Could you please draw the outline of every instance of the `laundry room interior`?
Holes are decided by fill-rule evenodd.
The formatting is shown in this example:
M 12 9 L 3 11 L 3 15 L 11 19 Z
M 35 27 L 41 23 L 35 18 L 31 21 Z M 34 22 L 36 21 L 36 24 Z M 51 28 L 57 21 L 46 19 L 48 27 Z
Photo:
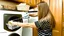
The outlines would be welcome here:
M 49 8 L 48 12 L 50 10 L 51 13 L 54 19 L 54 25 L 51 25 L 55 27 L 52 28 L 52 30 L 51 34 L 52 32 L 51 36 L 64 36 L 64 0 L 0 0 L 0 35 L 4 36 L 38 36 L 38 29 L 37 28 L 31 28 L 32 27 L 33 27 L 33 25 L 30 27 L 30 25 L 28 25 L 27 27 L 23 27 L 27 25 L 25 25 L 21 26 L 21 23 L 26 23 L 24 24 L 28 23 L 32 23 L 40 20 L 43 16 L 42 15 L 42 10 L 44 12 L 45 11 L 46 12 L 48 8 Z M 48 6 L 47 8 L 46 6 L 41 4 L 41 2 L 46 2 Z M 14 24 L 10 23 L 13 22 Z M 20 25 L 18 25 L 19 22 Z M 42 35 L 43 36 L 44 36 L 44 34 Z M 42 27 L 44 27 L 43 25 Z M 49 33 L 48 35 L 50 35 Z M 40 8 L 40 6 L 41 6 L 41 7 Z M 42 9 L 41 10 L 41 8 L 42 8 Z M 39 10 L 40 10 L 40 11 L 39 12 Z M 40 14 L 40 12 L 41 12 L 41 13 Z M 44 13 L 43 14 L 44 16 Z M 42 16 L 42 17 L 41 18 L 41 16 Z M 52 19 L 52 21 L 53 21 L 53 20 Z M 14 23 L 14 22 L 15 22 L 16 23 Z M 16 35 L 14 35 L 14 34 L 15 34 Z M 45 35 L 46 35 L 47 34 L 45 34 Z

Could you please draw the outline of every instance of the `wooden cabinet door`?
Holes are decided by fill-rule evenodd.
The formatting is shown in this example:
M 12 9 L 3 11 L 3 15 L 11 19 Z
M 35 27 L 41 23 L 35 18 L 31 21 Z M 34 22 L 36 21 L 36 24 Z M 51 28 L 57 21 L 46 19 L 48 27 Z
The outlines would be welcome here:
M 62 5 L 63 11 L 63 25 L 62 32 L 62 36 L 64 36 L 64 0 L 63 1 L 63 7 Z
M 27 4 L 31 6 L 32 7 L 36 7 L 38 3 L 40 3 L 41 0 L 13 0 L 20 3 L 22 3 L 22 2 Z
M 50 7 L 51 13 L 52 13 L 55 20 L 55 28 L 53 29 L 52 36 L 62 36 L 62 0 L 50 0 Z

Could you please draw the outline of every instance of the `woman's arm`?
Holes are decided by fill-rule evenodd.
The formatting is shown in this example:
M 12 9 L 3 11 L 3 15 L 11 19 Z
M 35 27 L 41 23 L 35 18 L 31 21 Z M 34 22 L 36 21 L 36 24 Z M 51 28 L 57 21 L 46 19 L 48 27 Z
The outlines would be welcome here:
M 25 27 L 37 28 L 35 24 L 36 23 L 18 23 L 18 26 Z
M 43 24 L 40 23 L 45 22 L 50 22 L 51 17 L 49 13 L 45 18 L 43 18 L 38 21 L 34 23 L 24 23 L 16 22 L 12 22 L 13 25 L 17 25 L 23 27 L 29 27 L 34 28 L 38 28 L 42 27 Z
M 33 28 L 37 28 L 35 24 L 36 23 L 27 23 L 15 22 L 12 21 L 12 23 L 11 21 L 12 25 L 16 25 L 22 27 L 28 27 Z

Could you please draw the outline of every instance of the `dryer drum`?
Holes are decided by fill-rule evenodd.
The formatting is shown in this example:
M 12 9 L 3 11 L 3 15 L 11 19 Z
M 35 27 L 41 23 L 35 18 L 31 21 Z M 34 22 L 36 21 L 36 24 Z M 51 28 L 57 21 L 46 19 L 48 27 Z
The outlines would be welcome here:
M 13 33 L 8 36 L 20 36 L 20 35 L 16 33 Z
M 11 16 L 13 17 L 10 17 L 8 21 L 12 20 L 18 22 L 23 22 L 22 17 L 20 17 L 20 18 L 16 16 Z
M 7 24 L 9 20 L 10 21 L 10 20 L 16 21 L 16 22 L 23 22 L 23 20 L 22 20 L 22 15 L 21 14 L 4 14 L 4 28 L 5 30 L 13 32 L 12 31 L 15 31 L 18 30 L 20 27 L 19 26 L 10 26 Z M 11 28 L 11 29 L 8 28 Z M 6 24 L 7 24 L 7 25 Z M 12 29 L 12 30 L 11 29 Z

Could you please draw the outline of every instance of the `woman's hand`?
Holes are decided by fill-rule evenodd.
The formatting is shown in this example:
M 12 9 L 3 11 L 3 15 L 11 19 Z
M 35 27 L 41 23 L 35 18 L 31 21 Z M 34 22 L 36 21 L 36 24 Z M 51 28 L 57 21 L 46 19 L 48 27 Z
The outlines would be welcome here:
M 34 13 L 29 14 L 29 16 L 33 17 L 37 17 L 38 16 L 38 12 Z

